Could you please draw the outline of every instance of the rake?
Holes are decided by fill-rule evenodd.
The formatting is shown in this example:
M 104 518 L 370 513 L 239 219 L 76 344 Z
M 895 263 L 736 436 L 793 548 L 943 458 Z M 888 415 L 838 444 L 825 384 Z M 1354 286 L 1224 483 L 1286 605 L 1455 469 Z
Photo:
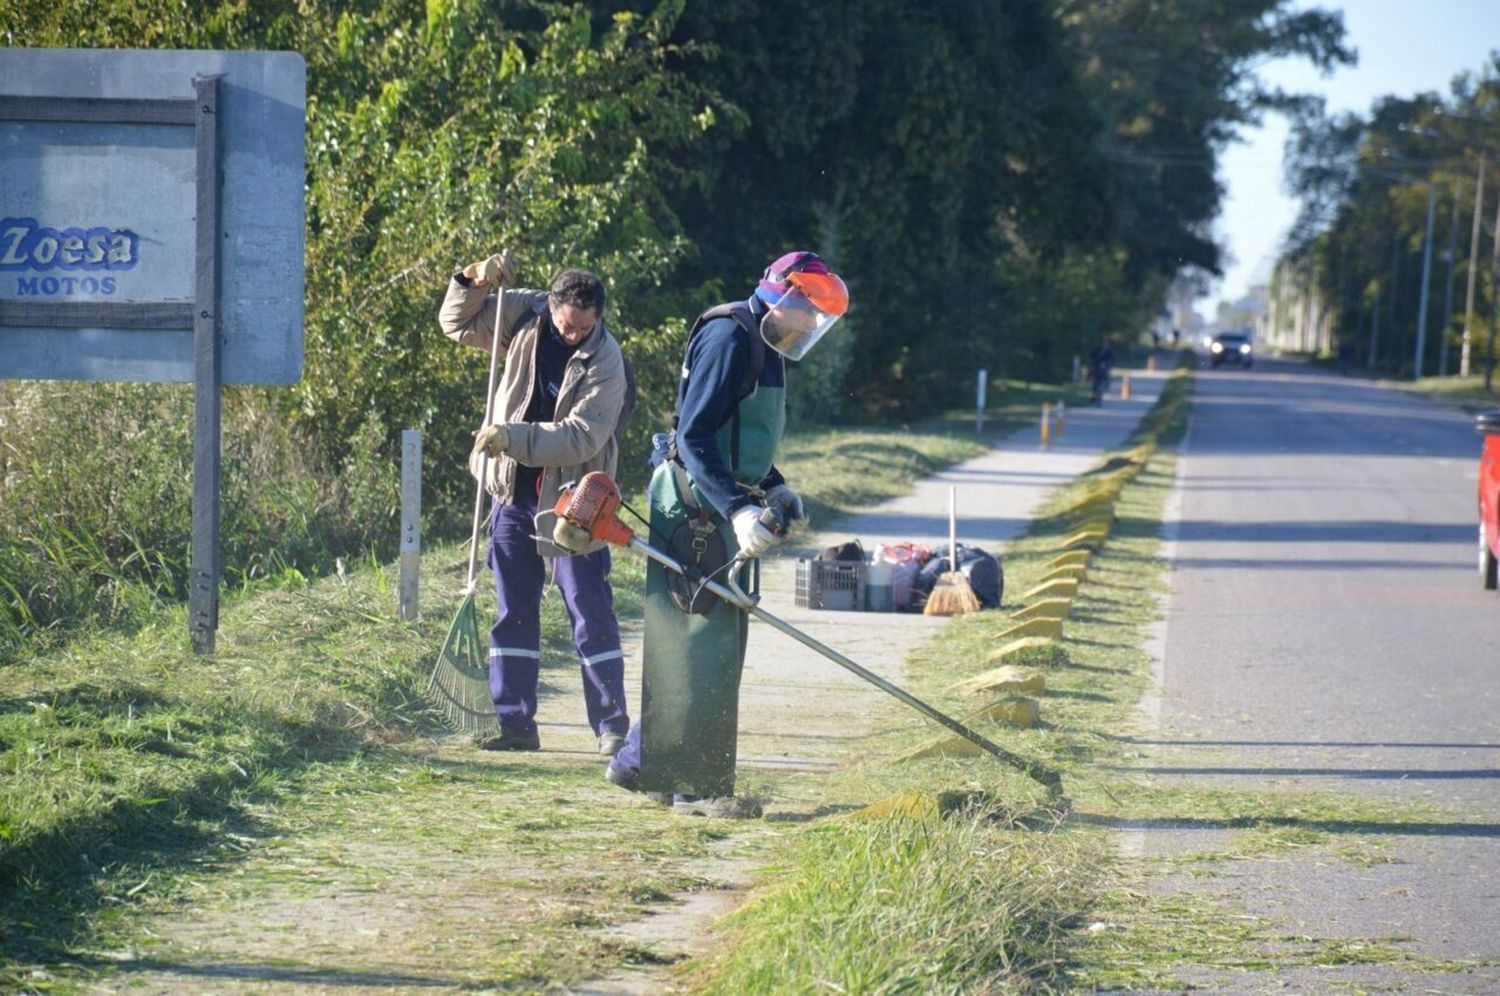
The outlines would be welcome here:
M 499 729 L 489 682 L 488 647 L 481 639 L 475 604 L 477 561 L 489 456 L 486 452 L 480 460 L 469 551 L 467 581 L 463 599 L 453 619 L 434 666 L 427 691 L 427 698 L 442 714 L 447 724 L 462 733 L 477 734 Z M 493 415 L 504 292 L 503 284 L 498 289 L 488 379 L 484 425 L 489 425 Z

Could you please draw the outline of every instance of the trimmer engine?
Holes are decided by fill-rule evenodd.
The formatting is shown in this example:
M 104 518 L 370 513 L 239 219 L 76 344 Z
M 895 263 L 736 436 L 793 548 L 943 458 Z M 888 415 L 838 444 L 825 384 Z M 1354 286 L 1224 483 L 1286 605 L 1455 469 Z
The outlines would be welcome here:
M 554 542 L 565 549 L 580 550 L 591 542 L 602 541 L 621 546 L 629 546 L 635 534 L 620 518 L 618 514 L 622 499 L 617 486 L 610 476 L 601 471 L 587 473 L 575 486 L 564 490 L 554 508 L 559 520 L 554 532 Z

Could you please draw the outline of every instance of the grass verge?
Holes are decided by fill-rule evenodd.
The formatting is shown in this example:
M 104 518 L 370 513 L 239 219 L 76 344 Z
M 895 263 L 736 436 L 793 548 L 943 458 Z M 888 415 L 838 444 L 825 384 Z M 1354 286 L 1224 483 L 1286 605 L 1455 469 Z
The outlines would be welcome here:
M 336 897 L 368 897 L 407 882 L 413 895 L 488 856 L 513 870 L 483 889 L 456 890 L 421 911 L 429 929 L 380 948 L 390 977 L 502 986 L 581 978 L 654 957 L 631 943 L 601 939 L 588 931 L 638 913 L 642 904 L 713 883 L 680 867 L 718 844 L 719 831 L 617 806 L 617 792 L 599 780 L 597 758 L 573 757 L 543 765 L 506 763 L 447 749 L 420 693 L 461 591 L 465 561 L 461 548 L 440 547 L 423 556 L 423 619 L 407 624 L 394 619 L 395 575 L 391 565 L 349 564 L 317 582 L 287 575 L 279 585 L 231 593 L 225 600 L 216 656 L 199 659 L 188 650 L 183 609 L 158 609 L 129 634 L 95 632 L 0 663 L 6 691 L 0 699 L 0 988 L 66 989 L 85 979 L 160 966 L 162 945 L 141 931 L 147 914 L 191 908 L 201 915 L 243 904 L 275 919 L 268 896 L 280 889 L 309 904 L 299 917 L 304 932 L 351 914 Z M 996 394 L 982 435 L 959 415 L 898 431 L 828 430 L 789 439 L 789 463 L 819 461 L 810 498 L 829 515 L 900 492 L 915 478 L 976 452 L 1059 390 L 1015 384 Z M 544 601 L 544 681 L 572 681 L 573 657 L 560 600 Z M 315 962 L 330 981 L 359 979 L 364 968 L 315 951 L 293 956 L 289 949 L 265 953 L 293 979 Z M 643 567 L 637 559 L 621 557 L 614 570 L 621 619 L 639 618 Z M 495 940 L 493 958 L 457 959 L 454 946 L 477 929 L 462 919 L 481 903 L 501 907 L 479 934 Z
M 1471 413 L 1493 409 L 1500 405 L 1500 381 L 1495 382 L 1497 390 L 1486 390 L 1483 373 L 1464 377 L 1426 377 L 1414 382 L 1408 381 L 1387 382 L 1392 386 L 1407 392 L 1420 395 L 1447 406 Z

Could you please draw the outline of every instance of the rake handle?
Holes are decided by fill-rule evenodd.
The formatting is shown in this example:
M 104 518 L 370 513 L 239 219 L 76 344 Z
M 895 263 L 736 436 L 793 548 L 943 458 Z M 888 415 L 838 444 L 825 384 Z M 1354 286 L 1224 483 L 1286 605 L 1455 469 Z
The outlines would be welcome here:
M 950 572 L 958 571 L 956 560 L 956 486 L 950 486 L 949 519 L 949 535 L 950 541 L 949 550 Z
M 477 565 L 479 531 L 482 523 L 483 503 L 489 458 L 487 451 L 481 459 L 476 490 L 468 565 L 466 591 L 474 591 Z M 497 288 L 495 320 L 492 335 L 486 397 L 485 416 L 481 428 L 490 424 L 494 410 L 499 347 L 505 288 L 501 283 Z

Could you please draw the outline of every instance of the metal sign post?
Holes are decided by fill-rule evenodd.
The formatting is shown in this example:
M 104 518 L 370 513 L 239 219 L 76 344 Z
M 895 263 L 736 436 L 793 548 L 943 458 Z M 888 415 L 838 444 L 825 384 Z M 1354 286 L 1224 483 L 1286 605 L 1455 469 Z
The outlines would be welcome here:
M 218 619 L 220 570 L 221 408 L 220 309 L 221 282 L 218 248 L 221 238 L 219 146 L 219 76 L 195 78 L 196 209 L 194 351 L 194 434 L 192 524 L 192 552 L 190 568 L 189 625 L 194 651 L 204 654 L 214 652 Z

